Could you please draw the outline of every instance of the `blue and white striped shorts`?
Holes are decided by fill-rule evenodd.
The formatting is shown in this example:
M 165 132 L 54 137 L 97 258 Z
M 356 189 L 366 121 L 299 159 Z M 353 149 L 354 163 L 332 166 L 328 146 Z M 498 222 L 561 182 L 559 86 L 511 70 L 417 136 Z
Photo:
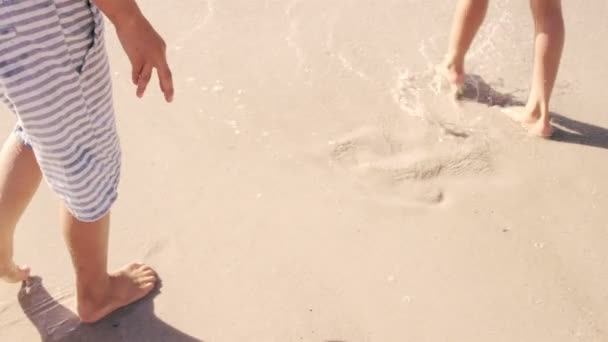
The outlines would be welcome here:
M 103 16 L 97 7 L 88 0 L 0 0 L 0 97 L 18 117 L 18 136 L 32 147 L 42 172 L 52 189 L 64 202 L 72 214 L 81 221 L 90 222 L 98 220 L 107 214 L 117 197 L 117 191 L 120 175 L 120 144 L 115 123 L 110 72 L 105 48 Z

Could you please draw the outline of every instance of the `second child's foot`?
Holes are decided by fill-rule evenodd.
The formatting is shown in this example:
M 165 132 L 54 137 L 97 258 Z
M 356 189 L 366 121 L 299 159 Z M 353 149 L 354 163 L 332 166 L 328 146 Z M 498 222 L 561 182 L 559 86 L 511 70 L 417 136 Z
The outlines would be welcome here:
M 109 280 L 106 291 L 102 291 L 103 295 L 99 298 L 94 298 L 85 294 L 79 300 L 78 307 L 78 311 L 81 321 L 85 323 L 95 323 L 114 311 L 118 309 L 133 303 L 147 296 L 154 288 L 157 282 L 157 277 L 155 271 L 148 266 L 137 263 L 129 265 L 114 273 L 109 275 Z
M 502 109 L 503 113 L 513 120 L 522 124 L 523 127 L 527 130 L 530 135 L 543 138 L 550 138 L 555 131 L 549 122 L 541 119 L 541 115 L 533 110 L 529 110 L 524 107 L 509 107 Z
M 439 66 L 439 70 L 442 75 L 447 81 L 450 87 L 450 94 L 456 97 L 456 98 L 460 96 L 465 82 L 465 76 L 464 67 L 463 63 L 457 62 L 450 58 L 449 57 L 446 61 Z
M 534 123 L 530 124 L 525 124 L 523 125 L 530 135 L 538 137 L 547 139 L 552 137 L 554 130 L 550 123 L 547 123 L 542 120 L 538 120 Z
M 29 278 L 30 274 L 30 268 L 26 266 L 18 266 L 12 261 L 6 265 L 0 265 L 0 280 L 2 280 L 11 283 L 16 283 L 20 282 L 25 281 Z
M 537 122 L 540 118 L 540 114 L 532 110 L 528 110 L 527 108 L 523 107 L 507 107 L 503 109 L 502 108 L 502 112 L 510 118 L 515 121 L 524 124 L 532 124 Z

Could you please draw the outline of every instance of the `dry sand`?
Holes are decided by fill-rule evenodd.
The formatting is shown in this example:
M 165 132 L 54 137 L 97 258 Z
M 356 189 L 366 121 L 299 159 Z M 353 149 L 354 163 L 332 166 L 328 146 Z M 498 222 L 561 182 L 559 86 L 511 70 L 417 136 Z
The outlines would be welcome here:
M 156 88 L 143 100 L 136 99 L 129 81 L 130 69 L 110 26 L 108 35 L 124 154 L 124 172 L 120 199 L 114 210 L 110 258 L 112 267 L 140 259 L 156 267 L 164 282 L 160 294 L 115 314 L 95 326 L 79 326 L 70 310 L 74 304 L 73 277 L 69 258 L 61 238 L 56 199 L 44 186 L 18 228 L 16 260 L 30 264 L 43 281 L 19 300 L 19 287 L 0 284 L 0 341 L 168 341 L 187 342 L 346 341 L 351 342 L 458 341 L 509 342 L 608 341 L 608 162 L 607 69 L 608 2 L 604 0 L 564 1 L 568 42 L 553 103 L 556 125 L 563 128 L 552 142 L 529 138 L 496 107 L 525 100 L 531 65 L 532 27 L 526 1 L 493 0 L 490 15 L 469 57 L 470 88 L 478 99 L 456 108 L 439 90 L 432 66 L 443 57 L 454 1 L 380 0 L 187 0 L 173 1 L 141 0 L 142 8 L 167 39 L 178 92 L 174 105 L 164 105 Z M 5 112 L 0 131 L 8 133 L 15 121 Z

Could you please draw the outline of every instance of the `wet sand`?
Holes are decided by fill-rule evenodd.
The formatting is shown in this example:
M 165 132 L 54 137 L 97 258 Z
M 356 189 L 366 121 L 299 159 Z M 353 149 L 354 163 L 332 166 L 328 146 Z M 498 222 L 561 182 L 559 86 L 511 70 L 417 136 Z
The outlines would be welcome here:
M 493 0 L 489 17 L 469 55 L 467 99 L 457 107 L 442 92 L 434 68 L 444 53 L 454 4 L 450 1 L 387 0 L 382 3 L 348 0 L 222 0 L 165 2 L 141 0 L 142 8 L 166 38 L 177 85 L 176 103 L 166 106 L 155 88 L 142 100 L 134 98 L 129 65 L 109 24 L 108 45 L 113 65 L 116 105 L 124 153 L 124 171 L 119 201 L 113 213 L 110 260 L 112 268 L 137 259 L 155 266 L 163 280 L 161 292 L 92 326 L 80 326 L 72 312 L 75 294 L 70 260 L 61 238 L 56 200 L 44 185 L 19 226 L 16 238 L 16 260 L 31 265 L 38 278 L 29 293 L 18 296 L 19 286 L 0 284 L 0 341 L 342 341 L 506 341 L 608 341 L 608 251 L 608 179 L 608 120 L 606 104 L 608 3 L 603 0 L 564 2 L 568 40 L 552 106 L 557 134 L 551 142 L 529 137 L 501 112 L 501 107 L 526 101 L 532 55 L 532 24 L 526 1 Z M 8 133 L 15 121 L 5 110 L 0 130 Z

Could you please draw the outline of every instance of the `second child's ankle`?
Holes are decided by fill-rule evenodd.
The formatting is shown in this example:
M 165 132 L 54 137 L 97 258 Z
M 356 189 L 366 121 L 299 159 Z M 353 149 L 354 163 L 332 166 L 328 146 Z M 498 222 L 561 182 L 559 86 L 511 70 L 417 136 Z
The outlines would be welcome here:
M 464 71 L 464 56 L 461 56 L 454 53 L 448 53 L 445 58 L 444 63 L 447 68 L 451 71 L 457 72 L 460 73 Z
M 541 119 L 539 118 L 549 117 L 548 107 L 542 103 L 543 102 L 533 100 L 529 100 L 525 107 L 526 111 L 527 112 L 535 119 Z
M 0 255 L 0 274 L 5 273 L 11 270 L 15 267 L 12 257 L 4 255 Z

